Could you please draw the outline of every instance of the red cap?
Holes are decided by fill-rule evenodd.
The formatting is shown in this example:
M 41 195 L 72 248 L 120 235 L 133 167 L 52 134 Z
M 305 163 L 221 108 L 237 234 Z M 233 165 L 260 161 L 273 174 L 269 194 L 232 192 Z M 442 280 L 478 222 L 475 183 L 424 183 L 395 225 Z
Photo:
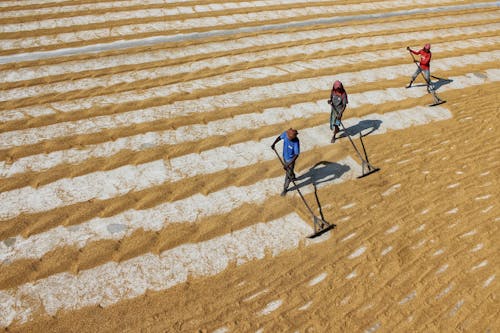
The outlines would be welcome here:
M 428 43 L 424 45 L 424 49 L 430 50 L 431 48 L 431 44 Z

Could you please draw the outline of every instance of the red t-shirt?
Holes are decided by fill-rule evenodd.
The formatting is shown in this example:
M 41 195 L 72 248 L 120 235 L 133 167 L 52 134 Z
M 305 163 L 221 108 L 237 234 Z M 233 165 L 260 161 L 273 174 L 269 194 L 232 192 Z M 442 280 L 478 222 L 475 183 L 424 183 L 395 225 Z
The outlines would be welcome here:
M 420 55 L 421 56 L 420 61 L 420 66 L 422 69 L 423 70 L 429 70 L 430 68 L 431 55 L 432 57 L 431 51 L 427 52 L 423 49 L 422 49 L 418 51 L 415 51 L 411 50 L 412 53 L 416 55 Z

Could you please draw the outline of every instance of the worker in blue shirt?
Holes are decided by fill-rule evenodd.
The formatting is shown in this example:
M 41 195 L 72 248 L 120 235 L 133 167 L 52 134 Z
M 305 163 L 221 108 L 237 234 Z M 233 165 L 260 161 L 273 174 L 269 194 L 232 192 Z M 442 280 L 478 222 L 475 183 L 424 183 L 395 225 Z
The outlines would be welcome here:
M 275 139 L 274 143 L 270 146 L 274 151 L 275 147 L 275 144 L 281 140 L 284 140 L 283 147 L 283 159 L 285 164 L 284 168 L 286 172 L 283 193 L 282 191 L 281 196 L 285 196 L 288 190 L 289 185 L 291 181 L 295 179 L 294 168 L 296 159 L 297 159 L 300 153 L 300 142 L 297 137 L 298 131 L 292 128 L 290 128 Z

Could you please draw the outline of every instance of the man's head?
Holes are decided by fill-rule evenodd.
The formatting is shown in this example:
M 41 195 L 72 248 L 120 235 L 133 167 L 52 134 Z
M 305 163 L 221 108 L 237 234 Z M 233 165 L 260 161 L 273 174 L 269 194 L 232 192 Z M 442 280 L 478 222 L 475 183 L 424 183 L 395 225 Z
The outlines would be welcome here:
M 289 128 L 286 132 L 287 136 L 289 140 L 294 140 L 296 137 L 297 139 L 298 131 L 292 128 Z
M 343 86 L 341 82 L 342 81 L 337 80 L 335 81 L 333 86 L 334 90 L 338 90 L 343 88 Z
M 430 51 L 431 47 L 432 46 L 428 43 L 424 45 L 424 51 L 425 49 L 428 53 Z

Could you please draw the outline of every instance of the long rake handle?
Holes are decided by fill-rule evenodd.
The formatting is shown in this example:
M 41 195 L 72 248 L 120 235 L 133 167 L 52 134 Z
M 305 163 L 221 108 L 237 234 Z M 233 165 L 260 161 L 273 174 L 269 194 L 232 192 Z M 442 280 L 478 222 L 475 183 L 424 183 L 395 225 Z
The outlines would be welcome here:
M 323 221 L 325 220 L 322 209 L 317 192 L 317 188 L 315 183 L 313 182 L 314 191 L 315 197 L 318 207 L 321 218 Z
M 362 137 L 362 135 L 360 132 L 360 140 L 363 150 L 363 152 L 367 163 L 370 167 L 370 164 L 366 150 Z
M 307 208 L 312 216 L 315 217 L 315 215 L 314 213 L 306 201 L 304 197 L 299 188 L 291 176 L 287 168 L 287 177 L 289 177 L 292 183 L 295 187 L 301 198 L 304 204 Z M 272 148 L 283 167 L 285 168 L 286 166 L 284 162 L 281 158 L 276 150 L 277 149 Z
M 357 154 L 360 159 L 360 160 L 364 161 L 365 160 L 362 156 L 358 149 L 354 143 L 351 137 L 347 131 L 343 123 L 339 120 L 341 126 L 344 132 L 348 138 L 351 143 Z

